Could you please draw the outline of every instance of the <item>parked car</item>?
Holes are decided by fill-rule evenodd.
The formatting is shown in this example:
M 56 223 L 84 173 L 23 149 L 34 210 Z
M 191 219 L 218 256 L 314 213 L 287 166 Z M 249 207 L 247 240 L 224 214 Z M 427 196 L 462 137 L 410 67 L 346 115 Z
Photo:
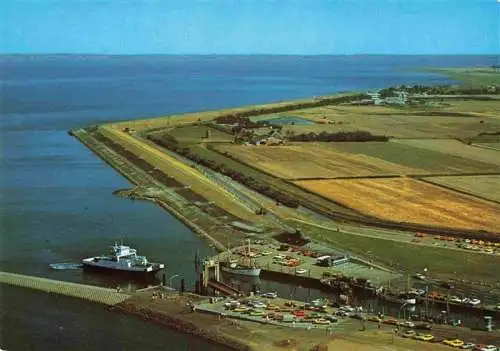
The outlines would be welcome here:
M 498 351 L 498 348 L 494 345 L 486 345 L 484 346 L 478 350 L 482 351 Z
M 249 306 L 256 308 L 266 308 L 267 306 L 267 305 L 259 301 L 254 301 L 249 303 Z
M 415 273 L 414 276 L 414 278 L 421 280 L 426 280 L 426 276 L 423 274 L 419 273 Z
M 476 344 L 472 343 L 466 343 L 459 348 L 464 349 L 471 349 L 475 348 Z
M 449 299 L 450 302 L 458 303 L 462 303 L 463 301 L 464 300 L 456 296 L 451 296 Z
M 262 293 L 261 296 L 267 298 L 269 298 L 273 299 L 278 297 L 278 294 L 275 292 L 268 292 L 266 293 Z
M 432 328 L 432 326 L 428 323 L 420 323 L 416 324 L 414 328 L 420 330 L 431 330 Z
M 306 269 L 296 269 L 296 274 L 304 274 L 308 271 Z
M 224 303 L 224 307 L 229 308 L 235 308 L 240 306 L 240 302 L 236 300 L 232 300 Z
M 471 298 L 470 300 L 469 298 L 468 304 L 472 305 L 473 306 L 479 305 L 481 302 L 481 300 L 476 298 Z
M 418 340 L 429 342 L 434 340 L 434 336 L 431 334 L 419 334 L 414 337 L 417 341 Z
M 411 321 L 403 321 L 405 322 L 401 322 L 400 325 L 404 327 L 410 328 L 414 328 L 415 327 L 415 323 Z
M 446 345 L 454 347 L 458 347 L 457 348 L 462 346 L 466 343 L 463 340 L 459 339 L 444 339 L 442 342 Z
M 332 315 L 328 315 L 324 317 L 326 319 L 333 323 L 334 323 L 338 322 L 338 318 L 336 318 L 336 317 Z

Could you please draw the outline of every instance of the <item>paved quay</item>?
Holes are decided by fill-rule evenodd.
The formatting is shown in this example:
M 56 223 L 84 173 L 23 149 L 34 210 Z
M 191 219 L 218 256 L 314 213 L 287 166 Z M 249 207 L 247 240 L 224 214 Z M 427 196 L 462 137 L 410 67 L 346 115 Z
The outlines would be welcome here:
M 4 284 L 26 288 L 78 298 L 84 300 L 95 302 L 107 305 L 115 305 L 124 301 L 131 297 L 125 293 L 118 292 L 114 289 L 105 288 L 69 282 L 19 274 L 6 272 L 0 272 L 0 284 Z

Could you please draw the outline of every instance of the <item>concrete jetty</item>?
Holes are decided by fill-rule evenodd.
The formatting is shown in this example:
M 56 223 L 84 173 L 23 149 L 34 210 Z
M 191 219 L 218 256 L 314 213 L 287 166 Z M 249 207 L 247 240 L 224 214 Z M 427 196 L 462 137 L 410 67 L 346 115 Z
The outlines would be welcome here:
M 128 294 L 119 292 L 113 289 L 55 280 L 44 278 L 6 272 L 0 272 L 0 284 L 5 284 L 42 291 L 49 293 L 53 293 L 77 298 L 107 305 L 115 305 L 124 301 L 131 297 Z

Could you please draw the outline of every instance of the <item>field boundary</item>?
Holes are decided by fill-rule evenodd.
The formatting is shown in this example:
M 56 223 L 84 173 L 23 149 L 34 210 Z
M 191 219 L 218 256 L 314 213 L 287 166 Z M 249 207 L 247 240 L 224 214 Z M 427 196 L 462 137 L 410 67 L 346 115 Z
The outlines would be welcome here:
M 468 196 L 476 198 L 484 201 L 496 203 L 494 204 L 500 204 L 500 201 L 495 200 L 487 198 L 483 196 L 479 195 L 459 189 L 453 187 L 448 185 L 438 183 L 424 178 L 419 178 L 421 179 L 416 179 L 416 180 L 424 182 L 434 186 L 436 186 L 462 194 Z
M 500 151 L 500 149 L 498 148 L 493 147 L 479 144 L 475 144 L 473 143 L 471 144 L 474 148 L 475 147 L 483 149 L 498 151 Z
M 277 177 L 259 169 L 256 167 L 231 156 L 223 153 L 207 144 L 207 148 L 221 155 L 263 174 L 283 182 L 300 190 L 309 194 L 330 202 L 350 212 L 351 213 L 345 213 L 333 210 L 327 210 L 321 206 L 312 205 L 308 202 L 304 202 L 301 197 L 292 195 L 299 203 L 299 204 L 331 219 L 346 222 L 352 222 L 375 227 L 407 231 L 424 232 L 437 235 L 447 235 L 457 237 L 463 237 L 492 240 L 491 235 L 499 233 L 489 232 L 484 232 L 466 229 L 423 225 L 413 223 L 389 221 L 365 214 L 350 207 L 332 200 L 312 191 L 303 188 L 295 184 L 291 181 Z M 473 175 L 497 175 L 498 173 L 492 174 L 470 174 Z M 498 237 L 496 241 L 500 241 Z

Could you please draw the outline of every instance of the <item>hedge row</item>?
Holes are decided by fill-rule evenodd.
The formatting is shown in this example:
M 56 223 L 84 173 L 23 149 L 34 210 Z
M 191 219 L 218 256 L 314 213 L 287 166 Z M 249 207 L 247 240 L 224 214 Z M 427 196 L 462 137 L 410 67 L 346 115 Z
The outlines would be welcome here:
M 288 138 L 292 141 L 307 142 L 315 141 L 326 142 L 332 142 L 355 141 L 359 142 L 376 141 L 387 141 L 390 139 L 386 136 L 381 136 L 373 135 L 366 131 L 343 132 L 331 133 L 324 131 L 318 134 L 312 132 L 308 133 L 300 134 Z

